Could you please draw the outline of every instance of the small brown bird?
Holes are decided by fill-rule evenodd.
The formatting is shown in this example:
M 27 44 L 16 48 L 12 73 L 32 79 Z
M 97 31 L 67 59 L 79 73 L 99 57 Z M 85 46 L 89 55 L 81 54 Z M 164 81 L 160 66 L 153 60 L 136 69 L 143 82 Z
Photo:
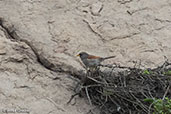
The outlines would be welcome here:
M 85 52 L 82 52 L 80 53 L 76 56 L 80 56 L 81 59 L 84 64 L 87 68 L 96 68 L 96 67 L 101 65 L 101 62 L 107 59 L 113 58 L 116 56 L 103 57 L 105 58 L 101 57 L 92 55 L 89 55 L 89 54 Z

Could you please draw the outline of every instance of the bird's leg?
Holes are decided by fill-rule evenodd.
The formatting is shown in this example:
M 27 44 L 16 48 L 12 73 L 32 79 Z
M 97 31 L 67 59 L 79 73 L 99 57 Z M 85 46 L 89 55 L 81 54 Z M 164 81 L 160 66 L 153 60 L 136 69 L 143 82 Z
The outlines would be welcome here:
M 85 76 L 91 76 L 91 68 L 87 68 L 87 74 L 86 72 L 87 75 Z

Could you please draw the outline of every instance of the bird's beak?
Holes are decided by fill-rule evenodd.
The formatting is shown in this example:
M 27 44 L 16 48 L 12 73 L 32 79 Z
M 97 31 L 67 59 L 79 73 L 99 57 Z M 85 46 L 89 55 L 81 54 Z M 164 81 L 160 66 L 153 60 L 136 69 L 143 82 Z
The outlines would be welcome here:
M 75 56 L 80 56 L 80 54 L 79 54 Z

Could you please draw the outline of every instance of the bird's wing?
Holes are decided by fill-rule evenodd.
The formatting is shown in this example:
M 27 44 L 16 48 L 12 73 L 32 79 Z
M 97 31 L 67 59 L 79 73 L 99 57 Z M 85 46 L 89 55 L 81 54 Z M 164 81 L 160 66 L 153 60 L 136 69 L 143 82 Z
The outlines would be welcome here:
M 97 59 L 102 57 L 90 55 L 89 54 L 88 59 Z

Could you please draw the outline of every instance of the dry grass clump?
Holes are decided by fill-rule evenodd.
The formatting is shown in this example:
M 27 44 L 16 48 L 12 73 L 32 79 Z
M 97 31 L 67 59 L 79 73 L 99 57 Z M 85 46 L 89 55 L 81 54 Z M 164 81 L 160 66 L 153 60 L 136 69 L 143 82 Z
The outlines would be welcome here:
M 116 66 L 111 68 L 110 72 L 103 72 L 99 70 L 95 72 L 89 72 L 87 73 L 85 79 L 80 82 L 79 86 L 79 90 L 77 94 L 80 93 L 87 98 L 90 104 L 98 105 L 101 110 L 101 114 L 128 114 L 147 113 L 149 114 L 156 111 L 155 106 L 155 100 L 158 99 L 165 100 L 165 98 L 171 98 L 171 92 L 170 88 L 171 82 L 171 64 L 167 62 L 166 62 L 161 66 L 159 67 L 154 69 L 150 69 L 142 70 L 137 68 L 133 68 Z M 171 104 L 168 104 L 169 107 Z M 115 71 L 117 70 L 118 72 Z M 161 108 L 163 107 L 158 107 Z M 160 109 L 163 110 L 165 109 Z

